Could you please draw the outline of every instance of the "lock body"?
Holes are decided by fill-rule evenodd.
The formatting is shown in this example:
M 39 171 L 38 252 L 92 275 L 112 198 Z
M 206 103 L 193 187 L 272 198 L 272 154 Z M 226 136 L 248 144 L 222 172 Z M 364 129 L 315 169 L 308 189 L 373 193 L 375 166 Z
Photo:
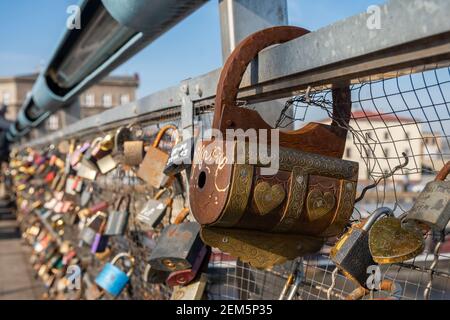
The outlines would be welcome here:
M 450 181 L 434 181 L 427 184 L 425 188 L 419 196 L 411 211 L 407 214 L 407 219 L 425 224 L 436 231 L 442 231 L 446 229 L 450 219 Z
M 364 287 L 368 276 L 367 273 L 367 268 L 372 265 L 377 265 L 373 259 L 369 249 L 369 234 L 360 228 L 352 227 L 350 231 L 343 236 L 336 244 L 333 248 L 329 256 L 339 269 L 350 279 Z
M 119 198 L 114 210 L 109 214 L 105 230 L 105 235 L 112 236 L 123 235 L 125 232 L 128 224 L 129 214 L 129 208 L 130 200 L 129 196 Z
M 167 162 L 166 166 L 163 173 L 169 176 L 173 176 L 181 172 L 190 168 L 191 167 L 194 153 L 195 143 L 195 138 L 191 137 L 191 138 L 185 140 L 173 147 L 171 154 Z
M 100 233 L 96 233 L 94 240 L 91 247 L 91 253 L 95 254 L 97 253 L 101 253 L 105 252 L 106 249 L 109 241 L 109 236 Z
M 380 264 L 385 264 L 400 263 L 418 256 L 423 250 L 425 245 L 423 237 L 422 231 L 416 224 L 404 223 L 401 220 L 394 217 L 387 217 L 376 221 L 369 231 L 369 248 L 374 261 Z
M 204 294 L 208 278 L 207 274 L 203 273 L 199 275 L 199 279 L 185 286 L 175 286 L 171 296 L 171 300 L 201 300 Z
M 167 277 L 166 284 L 171 287 L 178 286 L 184 286 L 189 284 L 196 278 L 198 273 L 206 266 L 207 267 L 211 252 L 211 247 L 204 245 L 202 249 L 199 252 L 193 264 L 192 268 L 173 272 Z
M 93 244 L 97 233 L 96 231 L 88 227 L 86 227 L 81 230 L 79 238 L 86 244 L 90 246 Z
M 160 188 L 167 184 L 170 181 L 167 176 L 163 172 L 166 166 L 169 156 L 167 153 L 158 148 L 158 147 L 162 141 L 163 136 L 170 130 L 177 133 L 177 128 L 172 125 L 167 125 L 162 128 L 159 132 L 152 146 L 149 146 L 145 155 L 144 159 L 140 165 L 137 173 L 138 177 L 145 181 L 151 186 L 155 188 Z
M 144 156 L 144 142 L 142 141 L 128 141 L 124 142 L 124 163 L 131 166 L 137 166 L 141 164 L 143 160 Z
M 226 147 L 231 145 L 234 149 L 235 158 L 241 154 L 237 142 L 224 144 L 212 142 L 216 145 L 212 149 L 207 141 L 197 145 L 196 156 L 200 158 L 195 160 L 190 181 L 190 205 L 193 215 L 200 224 L 209 227 L 232 228 L 278 233 L 286 233 L 320 237 L 330 237 L 338 235 L 343 231 L 353 211 L 358 170 L 358 163 L 280 147 L 279 152 L 279 169 L 274 175 L 267 175 L 262 164 L 242 164 L 224 163 L 228 156 Z M 256 159 L 254 146 L 247 144 L 244 151 L 247 159 Z
M 173 272 L 192 268 L 200 252 L 204 246 L 199 234 L 200 226 L 196 223 L 192 222 L 188 222 L 177 225 L 170 225 L 165 228 L 164 229 L 158 241 L 157 245 L 152 252 L 148 262 L 153 269 Z
M 164 183 L 167 177 L 163 172 L 166 164 L 169 157 L 166 153 L 159 149 L 152 146 L 151 145 L 148 149 L 144 159 L 140 165 L 137 175 L 151 186 L 155 188 L 159 188 L 164 185 Z
M 109 214 L 108 220 L 105 231 L 105 235 L 113 236 L 122 235 L 124 234 L 128 223 L 129 214 L 125 211 L 114 211 Z
M 331 250 L 330 255 L 331 259 L 344 274 L 348 278 L 352 280 L 361 286 L 366 288 L 367 273 L 368 267 L 376 264 L 371 254 L 369 244 L 369 232 L 380 217 L 387 215 L 393 218 L 393 211 L 388 208 L 379 208 L 369 216 L 367 220 L 363 225 L 359 224 L 351 227 L 349 231 L 342 237 L 339 240 Z
M 150 199 L 136 217 L 136 219 L 139 223 L 142 230 L 145 231 L 150 230 L 158 226 L 161 222 L 167 209 L 167 205 L 163 202 L 155 199 Z
M 107 263 L 102 270 L 95 280 L 95 283 L 100 287 L 113 296 L 118 296 L 122 291 L 127 284 L 129 280 L 129 276 L 123 271 L 111 263 Z
M 111 171 L 117 167 L 117 164 L 111 154 L 109 154 L 96 161 L 99 169 L 102 174 L 106 174 Z

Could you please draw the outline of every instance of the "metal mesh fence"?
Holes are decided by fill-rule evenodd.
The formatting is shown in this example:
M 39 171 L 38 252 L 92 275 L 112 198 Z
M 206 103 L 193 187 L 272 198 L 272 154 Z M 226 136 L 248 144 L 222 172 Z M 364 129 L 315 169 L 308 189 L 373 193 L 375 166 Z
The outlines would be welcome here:
M 352 116 L 347 128 L 349 132 L 345 158 L 360 162 L 359 193 L 364 195 L 354 209 L 353 222 L 359 222 L 378 207 L 387 206 L 394 209 L 398 216 L 410 209 L 425 182 L 432 180 L 435 174 L 450 158 L 450 67 L 441 65 L 432 67 L 427 66 L 370 78 L 354 79 L 351 83 Z M 284 287 L 291 276 L 293 261 L 267 270 L 259 270 L 214 249 L 208 268 L 208 282 L 205 295 L 209 299 L 278 299 L 285 288 L 293 299 L 309 300 L 324 299 L 349 299 L 355 296 L 356 285 L 337 270 L 329 258 L 330 246 L 325 246 L 319 254 L 302 258 L 296 269 L 296 284 Z M 388 291 L 365 292 L 357 297 L 364 299 L 450 299 L 450 244 L 437 235 L 429 234 L 426 238 L 426 247 L 424 253 L 412 260 L 401 264 L 386 265 L 381 268 L 382 279 L 394 283 Z M 150 238 L 139 234 L 136 230 L 129 230 L 124 238 L 115 240 L 112 245 L 112 254 L 129 250 L 139 261 L 124 299 L 168 299 L 172 290 L 164 285 L 143 283 L 142 278 L 151 247 L 157 239 L 158 233 Z M 313 120 L 328 123 L 333 120 L 340 120 L 333 113 L 332 90 L 323 87 L 308 89 L 304 94 L 288 99 L 277 123 L 279 128 L 298 127 Z M 133 202 L 144 202 L 146 196 L 152 196 L 151 191 L 147 194 L 136 194 L 136 185 L 143 184 L 131 174 L 126 175 L 108 176 L 98 182 L 96 197 L 110 201 L 127 190 L 123 185 L 131 185 L 130 193 L 134 194 Z M 179 126 L 179 109 L 151 116 L 141 125 L 146 139 L 151 141 L 163 124 L 171 123 Z M 205 130 L 212 125 L 213 104 L 196 105 L 195 119 L 197 135 L 205 137 Z M 163 142 L 162 148 L 169 150 L 173 144 L 168 136 Z M 95 264 L 89 274 L 97 273 L 101 264 Z M 363 189 L 368 186 L 372 187 L 364 194 Z

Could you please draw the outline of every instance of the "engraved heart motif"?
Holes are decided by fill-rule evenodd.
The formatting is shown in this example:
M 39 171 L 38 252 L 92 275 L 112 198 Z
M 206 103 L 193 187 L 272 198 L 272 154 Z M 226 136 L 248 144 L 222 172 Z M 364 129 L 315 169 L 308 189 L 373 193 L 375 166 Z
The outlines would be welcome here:
M 270 186 L 270 184 L 266 182 L 260 182 L 255 188 L 254 195 L 254 199 L 258 210 L 261 215 L 265 215 L 268 214 L 282 204 L 286 196 L 284 188 L 280 185 L 276 185 Z
M 403 226 L 400 220 L 392 217 L 388 217 L 380 220 L 376 221 L 369 231 L 369 248 L 375 262 L 382 264 L 386 264 L 399 263 L 414 258 L 422 252 L 424 248 L 424 241 L 423 236 L 420 231 L 412 228 L 407 228 Z
M 329 213 L 334 208 L 336 201 L 334 194 L 330 192 L 323 192 L 319 190 L 313 190 L 308 194 L 307 201 L 307 208 L 308 216 L 310 221 L 315 221 L 323 217 Z

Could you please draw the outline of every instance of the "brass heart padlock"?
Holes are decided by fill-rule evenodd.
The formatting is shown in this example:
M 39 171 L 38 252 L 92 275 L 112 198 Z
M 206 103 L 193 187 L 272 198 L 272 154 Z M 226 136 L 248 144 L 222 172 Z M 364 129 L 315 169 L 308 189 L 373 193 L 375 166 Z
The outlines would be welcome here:
M 424 246 L 424 240 L 421 231 L 412 224 L 408 225 L 402 224 L 401 220 L 394 217 L 387 217 L 377 221 L 370 230 L 369 235 L 369 247 L 374 261 L 380 264 L 390 264 L 403 262 L 413 258 L 422 253 Z

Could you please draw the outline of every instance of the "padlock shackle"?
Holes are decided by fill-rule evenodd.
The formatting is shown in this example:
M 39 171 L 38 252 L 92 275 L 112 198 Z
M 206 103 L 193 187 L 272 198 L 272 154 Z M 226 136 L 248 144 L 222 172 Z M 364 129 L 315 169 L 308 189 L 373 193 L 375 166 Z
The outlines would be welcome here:
M 124 200 L 126 199 L 127 203 L 127 211 L 131 202 L 131 195 L 127 194 L 127 195 L 122 196 L 118 199 L 117 203 L 114 208 L 115 208 L 116 211 L 119 211 L 122 205 Z
M 177 132 L 177 127 L 174 125 L 167 125 L 160 129 L 155 140 L 152 146 L 157 149 L 161 141 L 163 136 L 165 135 L 167 131 L 171 130 L 175 130 L 173 131 Z
M 114 137 L 114 148 L 116 151 L 122 148 L 122 146 L 118 146 L 120 142 L 124 143 L 126 141 L 130 141 L 131 139 L 131 131 L 129 127 L 127 126 L 125 127 L 121 127 L 116 130 Z M 122 139 L 126 138 L 125 139 L 125 140 Z
M 169 191 L 169 197 L 172 197 L 174 193 L 173 189 L 171 188 L 166 188 L 159 190 L 156 195 L 155 194 L 154 200 L 159 200 L 162 196 L 164 194 Z
M 99 211 L 96 213 L 91 217 L 89 219 L 87 222 L 87 226 L 89 227 L 96 219 L 101 218 L 105 220 L 106 220 L 107 216 L 107 214 L 101 211 Z
M 391 208 L 383 207 L 375 210 L 369 217 L 362 228 L 362 230 L 368 232 L 373 225 L 380 217 L 385 216 L 394 217 L 394 214 Z
M 190 210 L 189 208 L 183 208 L 177 215 L 175 219 L 174 224 L 179 224 L 183 223 L 189 214 Z
M 113 149 L 114 145 L 114 136 L 110 135 L 112 134 L 106 134 L 102 139 L 100 143 L 100 149 L 103 151 L 109 151 Z
M 251 35 L 242 41 L 229 56 L 221 72 L 217 88 L 217 93 L 215 103 L 215 109 L 213 123 L 212 127 L 218 130 L 221 126 L 222 115 L 224 108 L 236 108 L 236 102 L 239 89 L 243 76 L 248 66 L 252 60 L 256 58 L 260 51 L 272 45 L 284 43 L 302 36 L 310 32 L 305 29 L 292 26 L 278 26 L 259 31 Z
M 97 137 L 95 138 L 94 138 L 90 144 L 89 148 L 93 150 L 94 149 L 102 142 L 103 138 L 104 137 Z
M 435 181 L 444 181 L 446 179 L 450 172 L 450 162 L 447 162 L 441 170 L 440 170 L 435 179 Z
M 133 256 L 130 255 L 132 254 L 126 253 L 121 253 L 117 255 L 112 259 L 111 264 L 114 265 L 120 260 L 118 259 L 127 259 L 131 262 L 131 266 L 129 272 L 128 270 L 127 276 L 130 277 L 133 272 L 135 263 L 135 260 Z

